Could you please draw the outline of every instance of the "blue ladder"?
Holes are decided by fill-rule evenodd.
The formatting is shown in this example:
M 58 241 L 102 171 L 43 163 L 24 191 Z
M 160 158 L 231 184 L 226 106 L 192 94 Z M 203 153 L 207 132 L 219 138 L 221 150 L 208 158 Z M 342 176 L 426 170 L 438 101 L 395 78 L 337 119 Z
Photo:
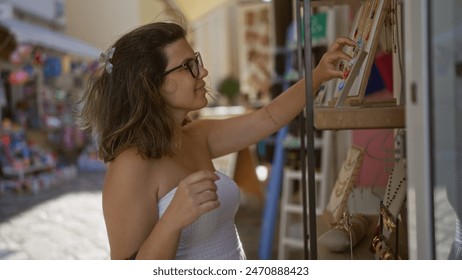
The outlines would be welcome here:
M 275 226 L 278 215 L 278 208 L 281 191 L 282 179 L 285 160 L 285 149 L 283 144 L 288 132 L 288 125 L 278 130 L 275 141 L 275 147 L 269 181 L 267 188 L 267 192 L 265 204 L 263 211 L 261 230 L 260 235 L 259 254 L 259 258 L 263 260 L 271 259 L 271 254 L 275 229 Z M 294 22 L 287 27 L 286 40 L 285 76 L 283 78 L 283 90 L 290 88 L 290 82 L 287 76 L 293 71 L 292 62 L 292 50 L 286 47 L 290 47 L 290 43 L 294 42 L 295 22 Z

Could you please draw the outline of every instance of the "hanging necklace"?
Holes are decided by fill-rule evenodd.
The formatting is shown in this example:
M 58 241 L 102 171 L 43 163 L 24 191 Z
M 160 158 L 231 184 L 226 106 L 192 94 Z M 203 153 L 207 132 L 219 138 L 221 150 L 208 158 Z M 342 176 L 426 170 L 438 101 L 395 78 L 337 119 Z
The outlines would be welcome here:
M 406 192 L 406 174 L 405 161 L 402 159 L 400 159 L 391 172 L 389 178 L 384 197 L 384 205 L 388 210 L 395 220 L 398 215 L 405 198 Z
M 355 31 L 352 39 L 356 42 L 356 46 L 351 48 L 346 52 L 353 58 L 346 64 L 342 63 L 340 68 L 343 72 L 343 79 L 346 79 L 349 75 L 352 68 L 355 62 L 359 52 L 364 48 L 364 43 L 366 42 L 364 34 L 368 23 L 371 16 L 371 10 L 372 6 L 374 6 L 373 14 L 375 15 L 375 10 L 377 6 L 378 0 L 374 0 L 374 4 L 372 5 L 372 0 L 368 0 L 362 5 L 364 5 L 361 9 L 357 26 L 356 25 Z
M 354 36 L 354 40 L 355 40 L 361 37 L 360 34 L 362 34 L 367 18 L 367 14 L 369 10 L 370 6 L 371 0 L 367 0 L 365 4 L 364 2 L 364 6 L 361 11 L 358 24 L 355 30 Z
M 369 0 L 367 0 L 367 2 L 361 6 L 359 13 L 360 12 L 357 22 L 357 23 L 353 37 L 353 41 L 357 42 L 358 36 L 362 31 L 362 27 L 364 24 L 365 17 L 367 5 L 369 2 Z M 343 62 L 340 62 L 339 68 L 344 74 L 344 80 L 348 75 L 351 62 L 346 64 L 342 61 Z M 353 58 L 355 57 L 356 47 L 357 46 L 353 47 L 347 47 L 346 53 Z
M 392 40 L 393 52 L 396 53 L 397 53 L 397 39 L 399 35 L 397 17 L 397 12 L 398 14 L 397 7 L 397 1 L 395 0 L 393 0 L 391 6 L 392 4 L 391 17 L 391 22 L 392 36 Z M 395 35 L 395 31 L 396 29 L 396 33 Z
M 366 26 L 364 32 L 363 36 L 364 44 L 365 44 L 368 42 L 371 30 L 374 23 L 374 20 L 376 13 L 379 1 L 380 0 L 374 0 L 374 4 L 372 5 L 372 9 L 369 15 Z
M 360 28 L 360 32 L 357 37 L 357 45 L 355 50 L 355 54 L 356 54 L 361 50 L 364 48 L 364 33 L 366 28 L 367 22 L 368 24 L 368 19 L 370 12 L 372 0 L 368 0 L 365 5 L 364 13 L 363 13 L 361 17 Z

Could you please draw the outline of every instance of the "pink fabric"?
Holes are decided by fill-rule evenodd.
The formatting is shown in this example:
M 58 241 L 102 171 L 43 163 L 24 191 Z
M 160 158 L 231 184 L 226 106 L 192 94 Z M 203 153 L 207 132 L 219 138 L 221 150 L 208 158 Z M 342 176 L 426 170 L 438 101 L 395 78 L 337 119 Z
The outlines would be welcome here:
M 352 140 L 353 144 L 365 148 L 365 152 L 363 162 L 358 175 L 357 182 L 357 187 L 384 187 L 387 183 L 389 174 L 394 164 L 392 160 L 394 156 L 394 136 L 393 129 L 368 129 L 366 130 L 353 130 L 352 135 Z M 385 90 L 370 95 L 366 98 L 391 98 L 392 94 Z

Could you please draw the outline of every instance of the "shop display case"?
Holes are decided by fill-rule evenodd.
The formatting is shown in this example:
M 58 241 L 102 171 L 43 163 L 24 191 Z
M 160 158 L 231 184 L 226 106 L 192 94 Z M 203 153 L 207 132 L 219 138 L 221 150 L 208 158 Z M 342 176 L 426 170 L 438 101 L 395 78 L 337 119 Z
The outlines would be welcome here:
M 301 152 L 306 163 L 305 191 L 301 196 L 306 198 L 304 202 L 304 217 L 305 223 L 303 236 L 306 236 L 304 249 L 306 258 L 315 259 L 407 259 L 407 215 L 404 201 L 406 194 L 406 171 L 404 146 L 405 120 L 405 105 L 401 96 L 402 71 L 398 71 L 402 66 L 396 67 L 393 71 L 394 84 L 392 98 L 378 100 L 365 97 L 366 88 L 378 45 L 380 33 L 393 34 L 394 41 L 388 43 L 395 62 L 402 62 L 401 33 L 401 8 L 395 0 L 363 0 L 357 8 L 349 36 L 357 43 L 355 48 L 345 47 L 344 51 L 353 56 L 351 62 L 340 62 L 339 68 L 344 72 L 344 77 L 336 82 L 334 92 L 324 104 L 315 104 L 311 83 L 307 82 L 306 129 L 306 150 Z M 313 156 L 314 148 L 314 130 L 342 130 L 383 129 L 386 128 L 395 130 L 395 149 L 399 151 L 392 160 L 394 161 L 393 169 L 390 173 L 387 185 L 377 204 L 372 206 L 378 211 L 372 215 L 363 215 L 359 212 L 351 213 L 347 203 L 353 190 L 346 191 L 343 182 L 349 178 L 353 186 L 356 186 L 357 173 L 346 173 L 341 170 L 347 169 L 351 160 L 347 156 L 337 177 L 327 206 L 322 215 L 316 214 L 315 163 Z M 310 18 L 313 6 L 345 4 L 341 1 L 308 1 L 296 1 L 302 12 L 298 26 L 303 26 L 305 55 L 300 63 L 304 65 L 312 65 L 312 56 L 310 52 L 311 46 L 310 21 L 304 20 Z M 341 236 L 347 245 L 332 247 L 333 241 L 338 241 Z M 396 206 L 390 208 L 390 203 L 380 206 L 386 199 L 395 201 Z M 311 71 L 305 71 L 305 80 L 312 81 Z M 398 195 L 399 184 L 402 188 Z M 365 200 L 358 203 L 367 203 Z

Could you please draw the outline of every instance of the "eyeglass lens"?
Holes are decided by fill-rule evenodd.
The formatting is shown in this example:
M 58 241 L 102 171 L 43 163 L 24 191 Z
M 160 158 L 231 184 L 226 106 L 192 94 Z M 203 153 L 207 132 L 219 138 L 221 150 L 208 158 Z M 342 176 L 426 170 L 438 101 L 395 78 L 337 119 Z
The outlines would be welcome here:
M 188 66 L 191 71 L 191 75 L 192 74 L 194 78 L 197 78 L 199 76 L 200 72 L 200 66 L 204 66 L 203 65 L 202 59 L 200 53 L 197 53 L 196 55 L 196 59 L 191 60 L 188 62 Z

